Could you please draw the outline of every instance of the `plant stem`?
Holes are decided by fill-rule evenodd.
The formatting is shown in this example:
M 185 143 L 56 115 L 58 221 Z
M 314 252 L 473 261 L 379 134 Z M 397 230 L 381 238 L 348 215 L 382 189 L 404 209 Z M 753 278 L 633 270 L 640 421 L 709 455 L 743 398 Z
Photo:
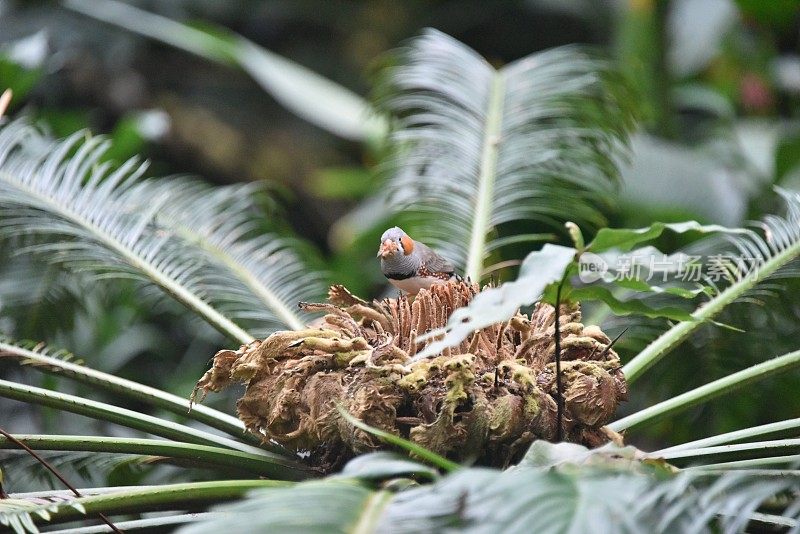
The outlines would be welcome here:
M 26 444 L 21 441 L 0 427 L 0 435 L 4 436 L 5 440 L 24 450 L 49 471 L 66 487 L 77 497 L 82 497 L 81 493 L 72 485 L 66 479 L 59 471 Z M 98 512 L 98 517 L 113 531 L 122 534 L 120 530 L 102 513 Z
M 794 431 L 800 427 L 800 418 L 797 418 L 761 425 L 697 440 L 681 444 L 656 451 L 652 454 L 661 454 L 675 451 L 720 445 L 741 441 L 756 437 L 760 437 L 772 434 L 783 433 L 790 431 Z
M 660 419 L 686 409 L 715 397 L 732 391 L 753 382 L 800 365 L 800 351 L 795 351 L 732 374 L 647 408 L 616 421 L 608 426 L 613 430 L 618 432 Z
M 42 509 L 50 510 L 56 505 L 56 512 L 51 512 L 51 521 L 65 521 L 85 517 L 75 506 L 82 507 L 86 514 L 102 512 L 112 515 L 150 511 L 183 509 L 240 498 L 254 489 L 287 487 L 292 482 L 261 480 L 224 480 L 222 481 L 198 482 L 162 485 L 78 498 L 70 501 L 42 505 Z M 29 508 L 24 510 L 35 519 L 39 519 L 34 509 Z
M 479 181 L 479 186 L 475 209 L 467 258 L 466 276 L 474 283 L 480 283 L 483 270 L 486 238 L 491 224 L 490 218 L 492 213 L 495 179 L 497 170 L 496 166 L 501 136 L 503 117 L 504 93 L 505 85 L 502 72 L 494 72 L 489 94 L 486 118 L 486 129 L 483 144 Z
M 302 480 L 311 475 L 311 471 L 303 466 L 284 458 L 273 458 L 220 447 L 152 439 L 107 437 L 103 436 L 39 435 L 24 435 L 18 434 L 13 437 L 36 450 L 73 451 L 100 452 L 158 456 L 196 461 L 226 467 L 240 469 L 258 475 L 289 480 Z M 0 449 L 14 448 L 14 443 L 6 439 L 0 439 Z
M 205 406 L 194 404 L 189 412 L 189 400 L 151 387 L 68 361 L 8 343 L 0 342 L 0 358 L 9 357 L 21 360 L 23 364 L 30 363 L 32 369 L 64 376 L 152 405 L 206 424 L 238 438 L 243 438 L 255 443 L 257 439 L 247 434 L 243 423 L 234 417 Z
M 754 468 L 776 465 L 792 465 L 797 466 L 798 462 L 798 454 L 793 455 L 759 458 L 726 462 L 715 463 L 684 468 L 685 470 L 698 471 L 720 471 L 718 470 L 728 471 L 736 469 L 748 469 L 749 473 Z M 779 473 L 787 475 L 799 472 L 786 469 L 781 469 Z
M 163 419 L 112 405 L 75 396 L 4 380 L 0 380 L 0 396 L 13 399 L 42 405 L 118 424 L 148 433 L 175 440 L 201 444 L 211 444 L 254 454 L 278 458 L 275 453 L 200 430 Z
M 629 385 L 633 384 L 643 373 L 662 358 L 692 333 L 696 329 L 710 320 L 749 289 L 772 274 L 778 269 L 800 255 L 800 240 L 768 260 L 753 273 L 734 283 L 718 295 L 699 307 L 692 315 L 693 321 L 687 321 L 679 323 L 660 336 L 623 367 L 623 372 Z
M 450 472 L 457 470 L 462 466 L 424 447 L 404 438 L 386 431 L 368 425 L 351 414 L 339 405 L 338 411 L 346 421 L 363 431 L 381 438 L 385 442 L 397 446 L 415 455 L 421 459 L 445 471 Z
M 717 460 L 735 458 L 744 456 L 744 459 L 752 459 L 756 456 L 771 456 L 776 453 L 784 455 L 788 453 L 797 455 L 800 451 L 800 439 L 786 439 L 746 443 L 675 451 L 668 453 L 654 453 L 653 457 L 664 458 L 672 463 L 676 460 L 682 460 L 698 463 L 708 459 Z M 800 462 L 800 456 L 795 456 L 796 460 Z

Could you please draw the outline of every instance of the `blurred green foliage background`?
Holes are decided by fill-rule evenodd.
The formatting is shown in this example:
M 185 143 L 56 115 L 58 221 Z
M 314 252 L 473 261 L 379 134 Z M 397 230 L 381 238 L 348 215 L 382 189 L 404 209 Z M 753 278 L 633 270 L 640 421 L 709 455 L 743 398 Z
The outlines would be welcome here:
M 361 95 L 369 95 L 386 52 L 429 26 L 448 33 L 499 65 L 546 48 L 571 43 L 592 43 L 619 62 L 641 101 L 642 123 L 616 204 L 605 211 L 611 226 L 639 226 L 652 222 L 691 219 L 734 226 L 780 208 L 771 187 L 800 187 L 800 2 L 793 0 L 679 0 L 357 1 L 142 0 L 132 5 L 209 31 L 230 30 Z M 108 135 L 114 141 L 108 157 L 118 162 L 140 154 L 149 159 L 151 175 L 192 174 L 216 184 L 261 181 L 269 185 L 268 229 L 299 238 L 310 263 L 363 297 L 378 297 L 386 288 L 373 254 L 379 234 L 391 223 L 373 199 L 381 190 L 381 143 L 339 137 L 283 107 L 242 69 L 210 61 L 75 12 L 55 2 L 0 0 L 0 87 L 15 90 L 11 114 L 27 113 L 59 137 L 85 128 Z M 92 366 L 187 396 L 214 353 L 227 342 L 168 303 L 154 306 L 128 283 L 95 284 L 0 250 L 0 332 L 13 338 L 39 340 L 73 351 Z M 710 327 L 637 386 L 625 411 L 631 411 L 750 364 L 798 348 L 800 305 L 796 283 L 778 280 L 766 291 L 727 311 L 721 322 L 750 329 L 749 337 Z M 655 446 L 735 429 L 744 421 L 753 424 L 798 416 L 797 378 L 786 376 L 691 412 L 680 420 L 647 429 L 647 440 Z M 15 431 L 74 432 L 96 423 L 0 399 L 1 425 Z M 662 321 L 630 322 L 597 309 L 586 312 L 613 336 L 630 326 L 618 346 L 625 360 L 667 325 Z M 208 400 L 231 413 L 236 392 Z M 688 244 L 685 238 L 665 238 L 659 247 L 672 250 Z M 25 371 L 0 361 L 0 374 L 18 377 Z M 515 251 L 518 259 L 533 248 L 527 243 Z M 43 378 L 45 387 L 54 387 L 56 378 Z M 60 390 L 78 387 L 59 381 Z

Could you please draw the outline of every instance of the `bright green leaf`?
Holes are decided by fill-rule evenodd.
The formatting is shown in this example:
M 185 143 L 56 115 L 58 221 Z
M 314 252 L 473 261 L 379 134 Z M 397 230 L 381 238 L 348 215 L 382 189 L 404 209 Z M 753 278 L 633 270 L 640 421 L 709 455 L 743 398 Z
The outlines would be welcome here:
M 630 250 L 635 246 L 643 242 L 649 241 L 658 237 L 667 229 L 677 233 L 684 233 L 690 231 L 697 231 L 703 233 L 721 232 L 732 233 L 745 233 L 745 230 L 728 228 L 720 225 L 702 225 L 694 220 L 680 223 L 667 223 L 657 222 L 648 227 L 636 229 L 622 229 L 604 228 L 599 230 L 594 240 L 587 246 L 587 250 L 596 253 L 605 251 L 614 248 L 624 251 Z
M 644 301 L 637 299 L 620 300 L 606 286 L 593 285 L 573 289 L 568 293 L 569 298 L 575 301 L 595 300 L 604 302 L 617 315 L 625 316 L 633 314 L 653 318 L 666 318 L 678 321 L 692 321 L 693 319 L 690 312 L 676 307 L 668 307 L 654 308 L 647 305 Z

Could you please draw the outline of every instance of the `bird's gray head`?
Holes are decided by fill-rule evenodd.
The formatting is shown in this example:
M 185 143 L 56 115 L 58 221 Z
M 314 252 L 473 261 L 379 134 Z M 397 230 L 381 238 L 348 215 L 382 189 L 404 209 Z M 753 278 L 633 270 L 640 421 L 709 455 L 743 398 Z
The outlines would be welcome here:
M 414 242 L 400 227 L 392 227 L 385 231 L 381 237 L 381 244 L 377 256 L 383 260 L 399 259 L 404 256 L 408 256 L 412 253 L 414 246 Z

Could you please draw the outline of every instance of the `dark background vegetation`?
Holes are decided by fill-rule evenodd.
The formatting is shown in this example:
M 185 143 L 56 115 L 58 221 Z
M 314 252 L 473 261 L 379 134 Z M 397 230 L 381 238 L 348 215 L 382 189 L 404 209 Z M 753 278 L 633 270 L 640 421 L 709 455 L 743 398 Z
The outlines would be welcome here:
M 638 226 L 657 220 L 693 219 L 735 226 L 782 207 L 771 187 L 800 185 L 800 4 L 793 0 L 686 0 L 372 1 L 134 1 L 139 7 L 177 20 L 224 26 L 361 94 L 368 95 L 385 53 L 428 26 L 447 32 L 499 65 L 549 47 L 572 43 L 592 43 L 617 60 L 642 100 L 642 129 L 633 142 L 634 153 L 616 205 L 606 213 L 611 226 Z M 0 0 L 0 86 L 15 89 L 11 114 L 28 113 L 59 137 L 86 128 L 112 138 L 111 157 L 119 161 L 139 154 L 151 161 L 151 175 L 192 174 L 218 184 L 258 181 L 269 183 L 273 200 L 265 226 L 302 239 L 310 262 L 364 297 L 381 295 L 384 284 L 373 255 L 379 233 L 393 221 L 366 215 L 364 201 L 382 186 L 375 169 L 381 147 L 341 139 L 287 112 L 244 73 L 65 10 L 55 2 Z M 153 305 L 130 284 L 118 281 L 101 285 L 0 251 L 0 332 L 13 338 L 38 340 L 69 349 L 92 366 L 187 396 L 217 349 L 229 343 L 170 304 Z M 777 282 L 745 303 L 732 306 L 720 320 L 733 326 L 747 322 L 749 335 L 707 327 L 635 386 L 627 412 L 798 346 L 800 298 L 791 282 Z M 636 444 L 646 448 L 796 416 L 800 408 L 796 376 L 777 378 L 642 431 Z M 43 431 L 71 434 L 97 422 L 0 399 L 0 425 L 14 432 Z M 618 345 L 625 361 L 666 326 L 665 322 L 634 323 Z M 80 391 L 80 387 L 0 363 L 0 374 L 67 391 Z M 597 309 L 588 314 L 614 335 L 632 323 Z M 208 401 L 232 413 L 235 392 Z M 660 242 L 664 250 L 687 244 L 685 238 Z M 531 249 L 519 248 L 518 258 Z

